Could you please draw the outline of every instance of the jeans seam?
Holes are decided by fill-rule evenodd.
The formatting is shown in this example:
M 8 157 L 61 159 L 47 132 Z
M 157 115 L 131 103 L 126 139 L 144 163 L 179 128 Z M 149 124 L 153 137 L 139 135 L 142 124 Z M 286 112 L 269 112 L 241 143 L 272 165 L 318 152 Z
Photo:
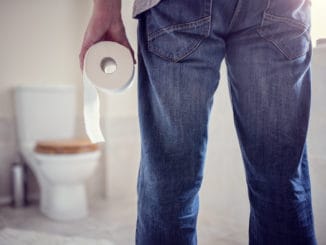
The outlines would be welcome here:
M 296 20 L 293 20 L 287 17 L 278 16 L 276 15 L 265 12 L 264 17 L 270 20 L 273 20 L 283 22 L 298 28 L 303 29 L 301 30 L 305 31 L 309 29 L 309 26 Z
M 307 52 L 308 51 L 302 52 L 299 54 L 295 56 L 291 56 L 287 55 L 287 54 L 274 40 L 266 38 L 261 34 L 259 30 L 257 30 L 258 33 L 260 37 L 267 41 L 272 43 L 288 60 L 292 60 L 300 57 L 306 54 Z
M 261 25 L 263 25 L 263 22 L 265 17 L 271 19 L 269 20 L 274 20 L 284 22 L 289 24 L 295 27 L 302 28 L 304 29 L 302 30 L 308 30 L 310 26 L 303 23 L 298 20 L 292 19 L 288 17 L 280 16 L 273 14 L 270 12 L 271 6 L 270 8 L 271 2 L 271 0 L 267 0 L 267 5 L 264 11 L 263 16 L 263 20 Z
M 277 21 L 289 24 L 290 25 L 301 30 L 303 31 L 300 35 L 300 36 L 304 35 L 305 32 L 309 30 L 309 26 L 302 23 L 297 20 L 291 19 L 287 17 L 279 16 L 269 13 L 270 7 L 270 0 L 267 0 L 267 5 L 263 13 L 263 15 L 260 27 L 264 27 L 264 21 L 266 20 Z M 258 35 L 265 40 L 273 44 L 288 60 L 292 60 L 300 57 L 306 54 L 307 52 L 308 51 L 304 51 L 297 55 L 293 56 L 288 55 L 279 44 L 272 39 L 268 38 L 265 37 L 259 28 L 257 30 Z
M 177 62 L 181 60 L 185 57 L 192 53 L 193 51 L 193 50 L 197 49 L 197 48 L 202 42 L 205 38 L 204 36 L 200 41 L 198 41 L 196 45 L 195 44 L 191 50 L 190 48 L 188 52 L 187 52 L 182 56 L 174 60 L 176 61 L 173 62 Z
M 148 35 L 148 41 L 150 41 L 166 33 L 172 32 L 178 30 L 182 30 L 189 29 L 200 26 L 205 24 L 211 20 L 211 16 L 207 16 L 190 22 L 179 24 L 173 25 L 166 27 L 164 27 L 160 29 L 149 34 Z
M 192 53 L 202 42 L 206 37 L 204 35 L 200 40 L 196 42 L 197 41 L 192 42 L 191 48 L 187 49 L 185 53 L 182 56 L 178 57 L 174 57 L 173 55 L 169 54 L 161 55 L 162 51 L 154 46 L 150 45 L 149 48 L 150 50 L 160 57 L 170 61 L 176 62 L 175 63 L 181 60 L 185 57 Z
M 204 11 L 204 16 L 212 16 L 212 0 L 209 0 L 205 2 L 206 5 Z
M 231 30 L 234 25 L 235 22 L 239 15 L 242 5 L 242 0 L 238 0 L 238 2 L 236 6 L 236 8 L 233 15 L 231 20 L 229 26 L 228 30 Z

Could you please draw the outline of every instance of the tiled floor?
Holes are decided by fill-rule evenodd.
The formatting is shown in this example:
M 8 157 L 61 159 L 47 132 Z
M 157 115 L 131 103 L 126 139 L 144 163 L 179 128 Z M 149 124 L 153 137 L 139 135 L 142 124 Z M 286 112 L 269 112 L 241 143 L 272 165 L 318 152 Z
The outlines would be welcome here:
M 8 227 L 27 230 L 45 232 L 53 234 L 78 236 L 87 238 L 108 239 L 118 245 L 123 245 L 134 244 L 134 237 L 136 214 L 136 207 L 134 201 L 118 200 L 109 202 L 109 201 L 100 200 L 92 203 L 90 210 L 90 214 L 88 218 L 79 221 L 67 222 L 55 222 L 42 215 L 38 209 L 36 204 L 31 205 L 23 209 L 15 209 L 8 206 L 4 207 L 0 207 L 0 229 L 4 227 Z M 206 207 L 200 214 L 198 224 L 198 244 L 203 245 L 234 245 L 247 244 L 247 234 L 246 229 L 239 224 L 233 223 L 225 217 L 218 217 Z

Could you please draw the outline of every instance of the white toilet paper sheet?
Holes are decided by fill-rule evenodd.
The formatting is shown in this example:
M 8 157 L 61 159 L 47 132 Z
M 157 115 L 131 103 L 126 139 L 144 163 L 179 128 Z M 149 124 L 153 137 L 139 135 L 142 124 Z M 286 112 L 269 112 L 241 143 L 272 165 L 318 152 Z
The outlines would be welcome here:
M 131 86 L 134 73 L 134 66 L 132 57 L 130 51 L 125 47 L 115 42 L 105 41 L 94 44 L 89 49 L 85 56 L 84 62 L 83 75 L 84 97 L 84 120 L 86 132 L 89 138 L 93 143 L 104 142 L 104 138 L 100 126 L 100 102 L 98 94 L 98 90 L 108 93 L 113 93 L 123 91 Z

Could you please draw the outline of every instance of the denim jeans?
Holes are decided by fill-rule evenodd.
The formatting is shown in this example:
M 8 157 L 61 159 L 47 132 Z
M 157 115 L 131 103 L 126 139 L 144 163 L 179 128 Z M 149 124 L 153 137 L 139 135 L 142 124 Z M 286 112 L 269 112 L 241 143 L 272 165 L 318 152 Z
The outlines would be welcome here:
M 208 123 L 214 95 L 219 83 L 219 70 L 221 62 L 225 57 L 228 73 L 229 88 L 234 116 L 234 121 L 244 162 L 250 207 L 249 228 L 249 245 L 308 245 L 317 244 L 314 231 L 306 141 L 310 104 L 310 65 L 311 53 L 310 30 L 310 0 L 162 0 L 159 4 L 138 16 L 138 86 L 139 114 L 141 137 L 141 156 L 137 187 L 138 195 L 138 208 L 136 234 L 136 245 L 184 245 L 197 244 L 196 226 L 199 203 L 198 193 L 202 182 L 207 142 Z

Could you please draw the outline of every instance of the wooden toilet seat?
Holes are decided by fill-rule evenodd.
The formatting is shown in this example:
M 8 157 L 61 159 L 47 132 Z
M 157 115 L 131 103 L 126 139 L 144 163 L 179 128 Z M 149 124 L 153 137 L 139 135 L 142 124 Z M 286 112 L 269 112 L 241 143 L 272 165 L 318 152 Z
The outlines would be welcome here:
M 97 144 L 92 143 L 87 139 L 66 139 L 62 140 L 44 140 L 37 142 L 34 151 L 38 153 L 47 154 L 74 154 L 91 152 L 95 151 L 99 149 L 99 145 Z

